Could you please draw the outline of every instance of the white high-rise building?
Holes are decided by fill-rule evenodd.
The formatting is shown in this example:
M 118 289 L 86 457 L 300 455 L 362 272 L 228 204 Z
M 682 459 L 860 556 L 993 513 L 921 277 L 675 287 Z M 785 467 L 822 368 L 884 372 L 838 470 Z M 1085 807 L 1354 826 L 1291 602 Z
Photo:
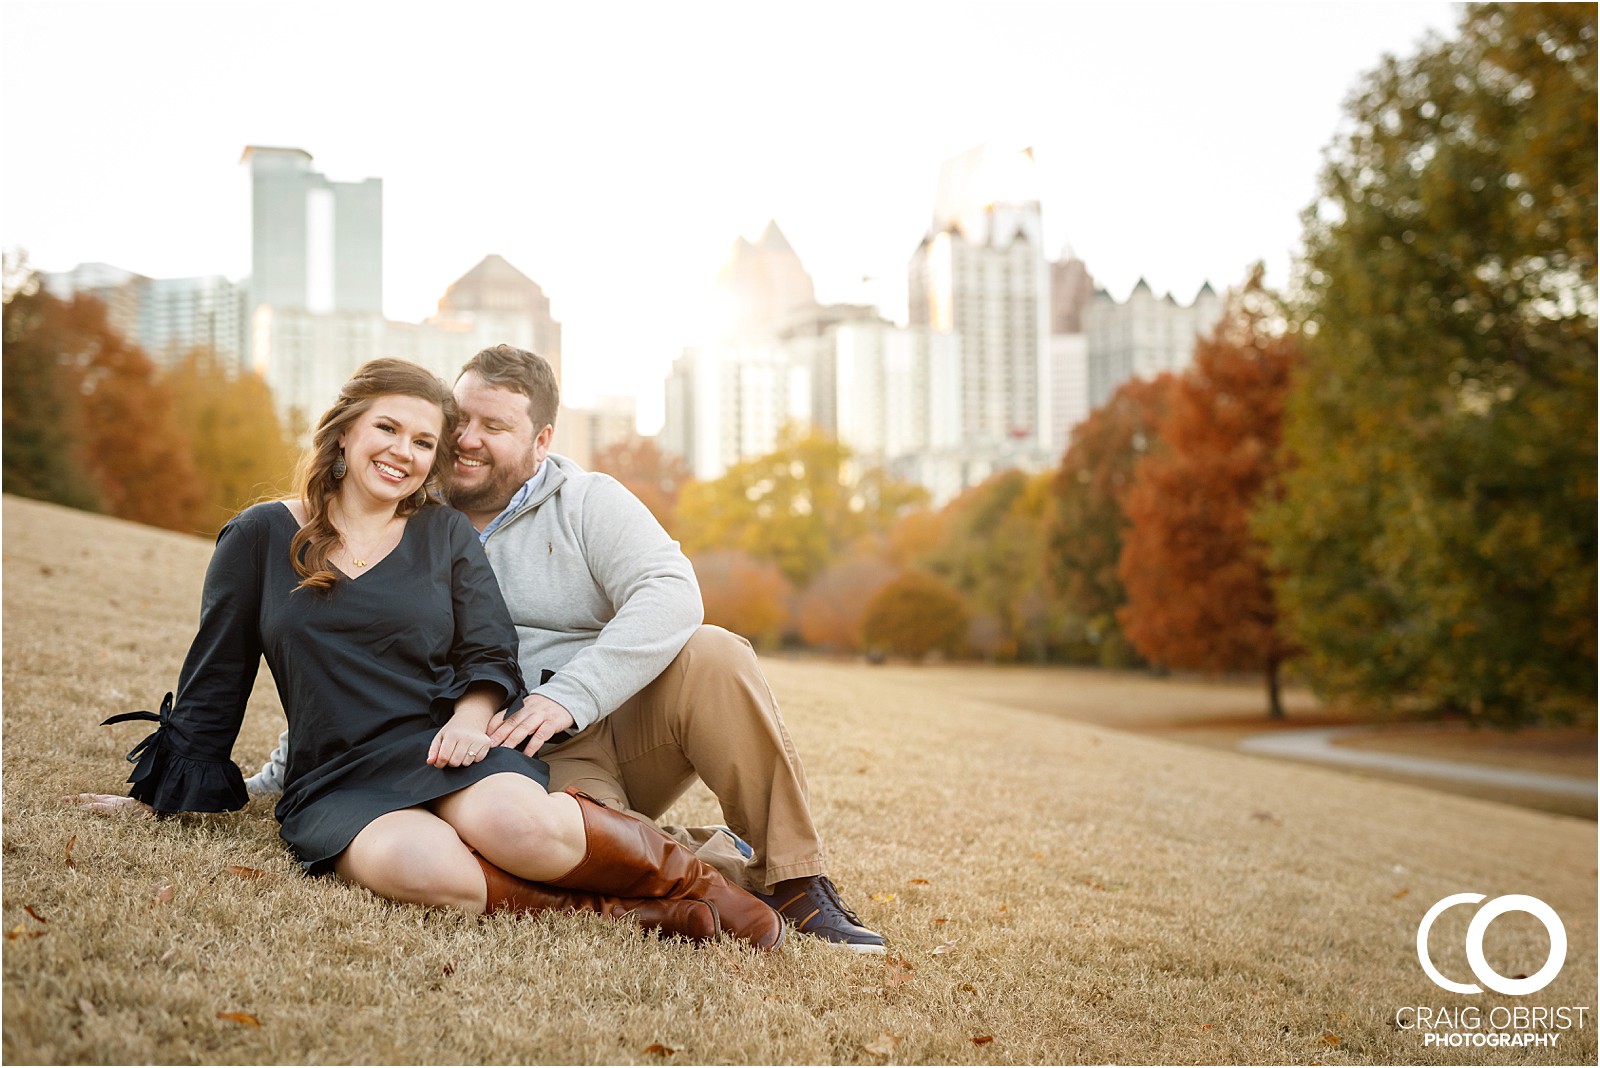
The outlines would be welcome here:
M 316 312 L 382 312 L 382 180 L 376 177 L 354 183 L 333 182 L 311 168 L 312 156 L 302 149 L 248 146 L 240 159 L 250 167 L 252 199 L 251 309 L 263 305 Z
M 963 488 L 968 459 L 963 445 L 960 389 L 960 338 L 921 327 L 901 327 L 879 320 L 841 322 L 828 332 L 838 439 L 850 448 L 861 466 L 881 466 L 896 477 L 927 487 L 936 506 L 954 497 Z
M 1086 339 L 1090 404 L 1095 408 L 1102 406 L 1122 383 L 1132 378 L 1150 379 L 1164 372 L 1181 372 L 1192 364 L 1196 340 L 1210 333 L 1223 314 L 1224 302 L 1206 282 L 1189 305 L 1179 305 L 1170 294 L 1158 298 L 1141 277 L 1125 302 L 1119 302 L 1101 289 L 1082 314 Z
M 662 449 L 681 455 L 696 479 L 715 479 L 736 463 L 772 452 L 785 426 L 809 426 L 834 436 L 851 451 L 858 466 L 887 468 L 894 476 L 926 486 L 941 503 L 961 491 L 974 468 L 965 442 L 961 336 L 923 326 L 897 327 L 868 305 L 815 303 L 810 277 L 774 224 L 757 243 L 737 241 L 717 280 L 724 322 L 717 339 L 684 350 L 666 381 L 666 419 L 659 440 Z
M 106 306 L 108 327 L 126 340 L 137 342 L 139 327 L 139 307 L 143 284 L 150 280 L 146 277 L 109 264 L 91 262 L 79 264 L 67 272 L 40 272 L 40 281 L 44 290 L 60 300 L 69 301 L 79 294 L 97 298 Z
M 1041 468 L 1049 462 L 1049 276 L 1042 243 L 1042 218 L 1031 150 L 1013 152 L 982 145 L 946 162 L 941 169 L 933 226 L 911 258 L 909 270 L 910 325 L 960 338 L 960 384 L 962 436 L 969 465 L 964 484 L 971 485 L 1006 467 Z
M 783 429 L 791 424 L 810 425 L 813 399 L 811 371 L 777 340 L 765 341 L 729 341 L 685 350 L 675 362 L 667 382 L 667 419 L 659 438 L 662 448 L 680 455 L 696 479 L 713 480 L 738 462 L 773 452 Z
M 244 288 L 217 274 L 192 278 L 150 279 L 143 286 L 139 312 L 141 347 L 160 363 L 170 364 L 182 359 L 189 351 L 199 348 L 211 350 L 225 367 L 236 368 L 245 367 L 248 348 L 247 294 Z
M 170 366 L 182 360 L 191 350 L 205 348 L 214 353 L 224 368 L 246 367 L 247 335 L 246 293 L 242 287 L 219 275 L 157 280 L 102 263 L 85 263 L 67 272 L 41 273 L 45 289 L 63 300 L 80 293 L 96 297 L 106 305 L 108 326 L 125 339 L 137 345 L 159 366 Z
M 674 363 L 666 384 L 665 422 L 659 439 L 663 448 L 679 454 L 697 479 L 714 479 L 737 462 L 772 452 L 785 425 L 814 423 L 812 346 L 802 340 L 792 347 L 783 338 L 787 332 L 807 333 L 803 324 L 820 314 L 811 278 L 774 221 L 754 244 L 740 237 L 734 244 L 716 279 L 716 296 L 721 320 L 714 335 L 685 350 Z
M 596 398 L 592 408 L 576 408 L 563 406 L 557 420 L 552 451 L 569 458 L 585 469 L 595 470 L 595 457 L 612 445 L 640 440 L 637 430 L 637 401 L 633 396 L 603 395 Z
M 428 320 L 428 324 L 446 332 L 469 329 L 480 335 L 497 336 L 500 341 L 536 353 L 550 364 L 559 383 L 562 376 L 562 325 L 552 317 L 550 300 L 539 285 L 499 255 L 490 254 L 450 285 L 438 303 L 438 314 Z M 456 370 L 472 355 L 468 352 L 457 361 Z
M 1068 446 L 1072 430 L 1087 417 L 1090 411 L 1088 372 L 1088 347 L 1083 325 L 1083 313 L 1094 296 L 1093 281 L 1082 261 L 1075 258 L 1068 249 L 1062 260 L 1051 263 L 1051 309 L 1048 357 L 1049 375 L 1047 453 L 1058 459 Z
M 439 303 L 440 313 L 422 324 L 393 321 L 371 311 L 323 312 L 264 305 L 255 309 L 253 350 L 281 413 L 294 425 L 305 426 L 318 417 L 353 371 L 367 360 L 381 356 L 404 358 L 428 368 L 447 382 L 453 382 L 463 364 L 479 350 L 504 342 L 547 355 L 560 383 L 560 323 L 550 315 L 550 304 L 539 285 L 498 256 L 487 257 L 450 287 Z

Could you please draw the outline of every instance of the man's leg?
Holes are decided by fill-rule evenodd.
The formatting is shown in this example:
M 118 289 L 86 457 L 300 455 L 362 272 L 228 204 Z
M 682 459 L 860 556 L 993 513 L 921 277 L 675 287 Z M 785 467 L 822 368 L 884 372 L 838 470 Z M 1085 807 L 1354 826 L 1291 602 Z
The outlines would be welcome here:
M 826 879 L 823 849 L 810 813 L 804 770 L 749 642 L 720 628 L 703 625 L 664 672 L 605 720 L 545 756 L 551 767 L 553 788 L 598 788 L 597 797 L 657 819 L 698 776 L 718 799 L 728 826 L 755 850 L 744 870 L 743 884 L 754 892 L 773 895 L 770 900 L 801 928 L 858 949 L 882 952 L 882 939 L 859 925 Z M 721 854 L 726 863 L 737 866 L 743 861 L 726 835 L 689 832 L 685 837 Z M 727 873 L 726 865 L 703 853 L 707 861 Z
M 776 881 L 825 873 L 822 845 L 811 818 L 803 767 L 748 641 L 721 628 L 702 625 L 666 670 L 604 721 L 612 765 L 601 754 L 586 754 L 584 776 L 615 769 L 629 806 L 655 820 L 699 777 L 718 799 L 727 825 L 755 849 L 746 869 L 746 885 L 756 892 L 768 892 Z
M 634 806 L 623 781 L 611 735 L 611 720 L 608 716 L 570 741 L 540 750 L 538 755 L 550 765 L 551 791 L 575 790 L 585 793 L 611 808 L 625 812 L 645 822 L 655 824 L 654 818 Z M 659 825 L 661 831 L 692 850 L 698 858 L 712 867 L 734 884 L 751 889 L 746 875 L 747 858 L 731 837 L 720 828 L 704 827 L 688 828 L 672 825 Z

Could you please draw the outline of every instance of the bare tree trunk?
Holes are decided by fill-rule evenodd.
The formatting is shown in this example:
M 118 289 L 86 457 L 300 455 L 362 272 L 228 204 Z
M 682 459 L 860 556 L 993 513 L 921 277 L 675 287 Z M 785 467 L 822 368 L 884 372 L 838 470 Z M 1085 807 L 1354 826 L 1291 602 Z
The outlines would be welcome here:
M 1286 717 L 1282 703 L 1279 675 L 1280 657 L 1272 656 L 1268 658 L 1266 669 L 1266 678 L 1269 706 L 1268 714 L 1271 721 L 1283 721 Z

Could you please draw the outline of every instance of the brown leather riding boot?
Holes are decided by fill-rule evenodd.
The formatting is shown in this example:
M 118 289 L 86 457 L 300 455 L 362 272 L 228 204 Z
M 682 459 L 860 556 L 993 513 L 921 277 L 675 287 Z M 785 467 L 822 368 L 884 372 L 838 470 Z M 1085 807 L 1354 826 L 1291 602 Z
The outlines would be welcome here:
M 661 937 L 677 935 L 699 942 L 714 940 L 719 930 L 717 911 L 709 902 L 690 898 L 659 898 L 631 899 L 605 896 L 599 893 L 559 888 L 522 879 L 475 855 L 484 873 L 487 886 L 487 912 L 514 911 L 536 914 L 544 911 L 589 912 L 611 919 L 631 918 L 646 930 L 656 930 Z
M 659 829 L 621 812 L 611 810 L 585 795 L 569 789 L 581 808 L 587 844 L 584 859 L 568 873 L 549 882 L 558 886 L 593 890 L 630 898 L 694 898 L 714 904 L 721 929 L 762 949 L 776 949 L 784 940 L 786 929 L 782 918 L 766 904 L 743 889 L 727 882 L 717 871 L 698 859 L 691 850 L 663 834 Z

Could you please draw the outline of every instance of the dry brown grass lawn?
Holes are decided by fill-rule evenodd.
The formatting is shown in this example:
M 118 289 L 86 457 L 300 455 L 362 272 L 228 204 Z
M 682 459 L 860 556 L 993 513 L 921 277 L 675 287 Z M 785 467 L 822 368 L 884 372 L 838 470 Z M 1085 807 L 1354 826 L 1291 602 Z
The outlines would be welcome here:
M 156 822 L 96 819 L 59 804 L 66 790 L 118 791 L 143 725 L 99 729 L 106 714 L 153 705 L 173 683 L 193 625 L 207 543 L 10 498 L 4 502 L 4 1060 L 8 1063 L 1333 1063 L 1595 1063 L 1597 840 L 1591 823 L 1102 729 L 987 701 L 978 693 L 908 684 L 905 671 L 773 660 L 769 671 L 810 772 L 814 806 L 840 887 L 893 945 L 891 962 L 844 956 L 797 937 L 777 955 L 653 942 L 594 920 L 479 918 L 388 904 L 355 889 L 299 876 L 262 801 L 237 814 Z M 1418 920 L 1433 901 L 1463 891 L 1535 894 L 1561 913 L 1572 948 L 1555 983 L 1529 998 L 1447 995 L 1424 978 L 1413 951 Z M 1399 1007 L 1588 1006 L 1585 1028 L 1561 1032 L 1556 1048 L 1439 1050 L 1393 1024 Z M 1548 947 L 1541 926 L 1514 914 L 1491 926 L 1487 956 L 1506 975 L 1538 968 Z M 266 755 L 281 722 L 265 672 L 235 756 L 247 766 Z M 1435 954 L 1444 972 L 1464 978 L 1465 909 L 1453 909 L 1435 930 Z M 675 812 L 683 822 L 713 821 L 715 805 L 697 790 Z M 1121 691 L 1107 700 L 1144 701 L 1149 691 Z

